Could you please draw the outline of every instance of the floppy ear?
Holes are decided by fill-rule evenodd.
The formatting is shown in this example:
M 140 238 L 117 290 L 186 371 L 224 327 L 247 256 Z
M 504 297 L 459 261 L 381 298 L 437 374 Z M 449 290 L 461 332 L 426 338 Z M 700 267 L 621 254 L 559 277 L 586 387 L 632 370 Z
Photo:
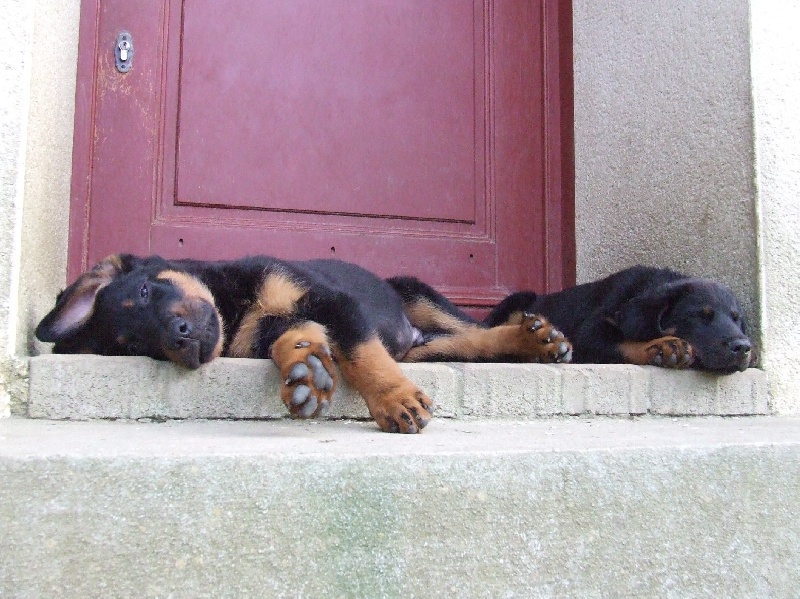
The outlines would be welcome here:
M 83 274 L 71 285 L 58 296 L 55 308 L 43 318 L 37 327 L 35 334 L 38 339 L 45 342 L 55 342 L 63 340 L 73 334 L 88 321 L 92 314 L 97 293 L 121 273 L 133 269 L 132 256 L 115 254 L 103 259 L 89 271 Z
M 631 340 L 651 340 L 671 333 L 663 327 L 664 317 L 680 298 L 689 291 L 690 283 L 680 282 L 662 284 L 653 289 L 647 290 L 625 302 L 613 317 L 614 323 L 622 332 L 625 338 Z

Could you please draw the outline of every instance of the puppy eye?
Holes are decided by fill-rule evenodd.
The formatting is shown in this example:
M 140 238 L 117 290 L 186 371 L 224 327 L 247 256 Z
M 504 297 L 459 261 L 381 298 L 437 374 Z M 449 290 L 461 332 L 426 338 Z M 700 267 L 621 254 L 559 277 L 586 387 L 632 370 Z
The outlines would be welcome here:
M 735 311 L 731 313 L 731 317 L 734 322 L 738 322 L 740 319 L 740 314 L 737 312 Z
M 706 308 L 701 311 L 700 315 L 703 321 L 708 323 L 714 320 L 715 314 L 714 310 L 710 308 Z
M 147 300 L 149 297 L 149 289 L 147 283 L 143 283 L 139 291 L 140 298 L 143 300 Z
M 127 350 L 130 355 L 140 355 L 141 353 L 142 347 L 140 343 L 136 341 L 130 341 L 127 346 Z

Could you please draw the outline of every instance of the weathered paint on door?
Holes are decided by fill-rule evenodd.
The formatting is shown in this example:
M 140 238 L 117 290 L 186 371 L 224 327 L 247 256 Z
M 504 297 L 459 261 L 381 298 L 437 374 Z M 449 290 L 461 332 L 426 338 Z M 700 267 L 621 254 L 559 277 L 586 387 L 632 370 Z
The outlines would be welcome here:
M 571 6 L 557 0 L 192 0 L 88 0 L 82 7 L 70 237 L 70 278 L 105 255 L 117 251 L 210 259 L 264 253 L 287 258 L 335 257 L 357 262 L 385 276 L 413 272 L 465 306 L 486 307 L 513 288 L 556 289 L 572 281 L 574 268 L 571 189 Z M 133 68 L 123 75 L 115 69 L 113 43 L 122 29 L 131 32 L 134 48 Z

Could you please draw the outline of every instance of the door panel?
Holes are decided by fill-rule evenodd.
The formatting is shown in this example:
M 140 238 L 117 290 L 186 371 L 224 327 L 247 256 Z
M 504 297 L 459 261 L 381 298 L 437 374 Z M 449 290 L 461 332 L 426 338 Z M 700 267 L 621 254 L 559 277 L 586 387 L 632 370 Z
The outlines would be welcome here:
M 180 88 L 177 202 L 186 205 L 214 205 L 282 211 L 475 222 L 477 202 L 484 200 L 475 188 L 484 166 L 475 164 L 475 145 L 484 141 L 474 133 L 484 130 L 482 99 L 476 101 L 475 81 L 483 81 L 483 63 L 473 59 L 482 34 L 482 18 L 475 19 L 470 1 L 373 2 L 369 1 L 222 2 L 205 0 L 192 2 L 184 14 Z M 243 12 L 257 27 L 242 27 Z M 208 51 L 208 39 L 216 40 L 214 51 Z
M 84 3 L 82 14 L 70 246 L 70 277 L 110 252 L 125 251 L 210 259 L 264 253 L 286 258 L 335 257 L 357 262 L 383 275 L 416 273 L 465 306 L 486 307 L 515 288 L 554 289 L 572 281 L 572 241 L 570 128 L 561 121 L 570 99 L 563 38 L 569 37 L 569 6 L 563 2 L 510 0 L 286 0 L 254 1 L 107 0 Z M 121 29 L 131 31 L 135 50 L 133 68 L 125 75 L 115 70 L 111 43 Z

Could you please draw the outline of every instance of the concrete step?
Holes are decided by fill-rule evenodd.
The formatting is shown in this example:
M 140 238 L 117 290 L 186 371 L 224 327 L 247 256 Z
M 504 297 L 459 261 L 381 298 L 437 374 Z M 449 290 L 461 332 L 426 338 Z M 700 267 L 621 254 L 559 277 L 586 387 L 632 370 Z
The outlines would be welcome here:
M 726 376 L 624 365 L 456 364 L 408 364 L 401 367 L 436 401 L 436 416 L 450 418 L 512 418 L 527 419 L 557 415 L 599 414 L 724 415 L 766 414 L 770 412 L 766 374 L 757 368 Z M 287 412 L 279 398 L 279 374 L 271 361 L 222 358 L 193 371 L 145 358 L 62 355 L 43 355 L 30 359 L 28 415 L 35 418 L 64 419 L 267 419 L 284 417 Z M 329 418 L 369 418 L 364 402 L 355 392 L 343 385 L 337 390 Z
M 793 597 L 800 587 L 800 419 L 772 417 L 728 418 L 648 418 L 567 418 L 526 422 L 436 420 L 419 436 L 388 435 L 367 422 L 279 421 L 62 422 L 22 419 L 0 420 L 0 597 L 618 597 Z

